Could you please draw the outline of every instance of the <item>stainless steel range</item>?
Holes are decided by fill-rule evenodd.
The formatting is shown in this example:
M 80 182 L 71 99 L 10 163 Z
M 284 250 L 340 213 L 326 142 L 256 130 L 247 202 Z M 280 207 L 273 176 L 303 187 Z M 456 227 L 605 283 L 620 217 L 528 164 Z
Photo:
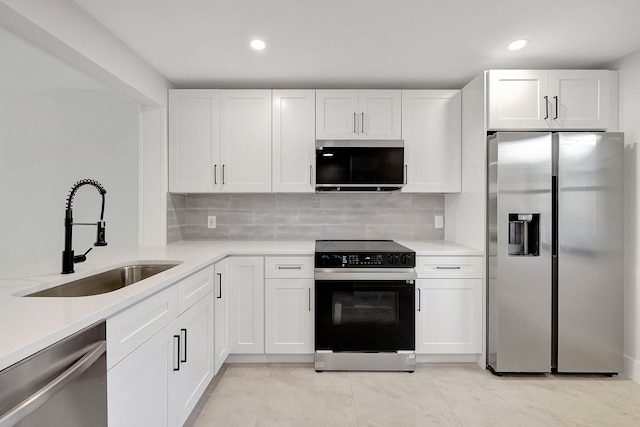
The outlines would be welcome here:
M 334 370 L 415 371 L 415 252 L 390 240 L 317 240 L 315 251 L 315 371 Z

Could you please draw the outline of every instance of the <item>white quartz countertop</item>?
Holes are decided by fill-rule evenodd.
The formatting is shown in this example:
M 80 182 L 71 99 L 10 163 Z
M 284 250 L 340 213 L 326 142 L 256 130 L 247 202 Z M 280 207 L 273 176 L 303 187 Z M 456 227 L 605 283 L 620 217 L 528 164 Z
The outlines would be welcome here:
M 61 263 L 59 259 L 15 267 L 0 277 L 0 358 L 0 370 L 5 368 L 87 326 L 107 318 L 165 288 L 188 275 L 229 255 L 262 256 L 291 255 L 313 255 L 315 241 L 186 241 L 160 247 L 114 248 L 109 247 L 97 248 L 88 255 L 86 262 L 75 265 L 75 273 L 68 275 L 60 275 Z M 130 286 L 105 294 L 90 296 L 66 298 L 21 296 L 40 290 L 75 280 L 133 262 L 178 261 L 180 265 Z M 444 241 L 399 241 L 404 245 L 416 251 L 416 255 L 449 256 L 482 255 L 483 251 Z

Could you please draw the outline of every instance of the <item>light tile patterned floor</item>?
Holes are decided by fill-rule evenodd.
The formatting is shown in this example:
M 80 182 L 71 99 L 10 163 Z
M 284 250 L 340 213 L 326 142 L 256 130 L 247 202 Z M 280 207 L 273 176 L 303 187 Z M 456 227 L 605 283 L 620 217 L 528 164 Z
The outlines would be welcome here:
M 214 389 L 195 423 L 195 427 L 251 427 L 276 426 L 291 427 L 324 426 L 338 427 L 347 426 L 369 427 L 426 426 L 640 426 L 640 384 L 618 378 L 565 376 L 555 377 L 550 375 L 497 377 L 473 364 L 438 364 L 420 365 L 415 373 L 335 372 L 316 373 L 311 364 L 270 364 L 266 365 L 229 365 Z

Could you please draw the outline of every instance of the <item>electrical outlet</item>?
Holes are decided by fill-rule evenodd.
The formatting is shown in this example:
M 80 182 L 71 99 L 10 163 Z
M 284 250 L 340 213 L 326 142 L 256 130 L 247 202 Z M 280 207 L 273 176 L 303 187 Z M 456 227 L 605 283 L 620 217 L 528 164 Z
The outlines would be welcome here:
M 208 228 L 216 228 L 216 216 L 208 216 L 207 225 Z
M 439 215 L 435 215 L 434 220 L 436 229 L 442 229 L 444 226 L 444 220 L 443 216 Z

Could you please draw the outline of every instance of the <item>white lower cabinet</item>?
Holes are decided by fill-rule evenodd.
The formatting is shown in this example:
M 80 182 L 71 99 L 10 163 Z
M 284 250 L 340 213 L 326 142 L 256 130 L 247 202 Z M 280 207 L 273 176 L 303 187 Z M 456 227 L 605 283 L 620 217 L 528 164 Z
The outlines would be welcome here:
M 170 376 L 169 370 L 174 358 L 174 347 L 172 335 L 168 326 L 143 344 L 107 372 L 108 411 L 108 423 L 109 427 L 146 426 L 153 426 L 162 427 L 175 425 L 175 421 L 176 406 L 171 404 L 172 400 L 169 394 L 172 389 L 169 385 Z
M 173 339 L 178 342 L 179 358 L 173 361 L 171 371 L 172 378 L 169 384 L 171 388 L 175 389 L 175 401 L 177 405 L 177 426 L 182 426 L 193 409 L 209 383 L 213 379 L 214 373 L 214 309 L 213 294 L 209 293 L 196 304 L 179 316 L 173 329 Z
M 416 353 L 429 354 L 476 354 L 482 352 L 482 330 L 483 326 L 482 315 L 482 257 L 418 257 L 416 268 L 418 272 L 418 278 L 416 282 L 417 295 L 416 320 Z
M 215 274 L 214 304 L 215 324 L 214 326 L 215 334 L 214 353 L 215 373 L 217 374 L 227 358 L 229 354 L 229 263 L 227 258 L 215 264 L 214 268 Z
M 266 257 L 265 264 L 265 351 L 268 354 L 308 354 L 314 352 L 314 300 L 313 257 Z
M 264 354 L 264 257 L 243 257 L 228 257 L 229 267 L 229 352 L 233 354 Z
M 206 267 L 157 295 L 171 295 L 174 302 L 176 295 L 182 295 L 176 305 L 183 308 L 182 313 L 174 314 L 172 321 L 118 360 L 112 360 L 112 366 L 107 372 L 108 392 L 108 414 L 110 427 L 130 426 L 179 427 L 184 423 L 214 375 L 214 320 L 213 267 Z M 136 318 L 135 314 L 150 303 L 159 299 L 153 296 L 107 320 L 107 324 L 120 325 L 127 319 Z M 113 334 L 106 339 L 117 342 L 114 353 L 121 354 L 117 350 L 118 336 L 126 332 L 125 328 L 112 328 Z M 140 320 L 131 324 L 129 330 L 136 332 L 143 329 L 138 323 L 154 324 L 144 315 Z M 195 302 L 191 296 L 209 290 Z M 157 313 L 166 313 L 160 304 Z M 169 303 L 172 308 L 176 303 Z

